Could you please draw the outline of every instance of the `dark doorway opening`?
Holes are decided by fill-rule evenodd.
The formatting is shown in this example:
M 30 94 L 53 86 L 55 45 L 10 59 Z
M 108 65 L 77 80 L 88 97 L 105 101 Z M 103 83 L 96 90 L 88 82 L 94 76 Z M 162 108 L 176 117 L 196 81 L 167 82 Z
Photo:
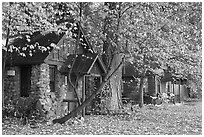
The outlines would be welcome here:
M 23 97 L 29 97 L 31 84 L 31 66 L 23 66 L 22 65 L 20 74 L 21 76 L 21 86 L 20 84 L 21 89 L 20 96 Z
M 100 85 L 101 81 L 101 77 L 99 76 L 85 76 L 85 97 L 86 99 L 91 96 L 93 92 L 96 92 L 96 90 Z M 86 108 L 85 111 L 86 114 L 90 114 L 96 112 L 94 111 L 98 111 L 99 108 L 100 110 L 100 97 L 98 97 L 98 94 Z

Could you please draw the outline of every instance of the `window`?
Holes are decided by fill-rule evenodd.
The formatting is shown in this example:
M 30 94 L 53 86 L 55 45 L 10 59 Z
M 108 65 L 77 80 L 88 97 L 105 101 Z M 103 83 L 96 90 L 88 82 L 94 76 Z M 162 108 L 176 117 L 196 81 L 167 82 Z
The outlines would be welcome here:
M 56 66 L 54 66 L 50 65 L 49 68 L 50 82 L 50 88 L 51 92 L 54 92 L 55 90 L 55 78 Z

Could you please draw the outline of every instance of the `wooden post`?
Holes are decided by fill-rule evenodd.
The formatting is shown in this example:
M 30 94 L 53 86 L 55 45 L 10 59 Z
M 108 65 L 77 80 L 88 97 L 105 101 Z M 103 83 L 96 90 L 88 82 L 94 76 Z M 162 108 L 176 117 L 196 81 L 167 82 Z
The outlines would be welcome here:
M 154 78 L 155 84 L 155 96 L 156 96 L 158 92 L 158 88 L 157 84 L 158 86 L 157 76 L 155 74 Z
M 85 94 L 86 90 L 85 92 L 86 89 L 85 84 L 86 86 L 85 82 L 86 84 L 86 76 L 84 74 L 82 81 L 82 85 L 83 83 L 82 88 L 82 104 L 85 100 Z M 86 116 L 85 115 L 85 108 L 83 108 L 82 111 L 82 117 Z
M 68 112 L 72 112 L 70 110 L 70 102 L 66 102 L 68 103 Z
M 173 102 L 175 105 L 176 100 L 175 91 L 174 82 L 175 84 L 174 78 L 172 82 L 173 86 L 173 88 L 172 86 L 173 90 L 172 88 L 174 96 L 173 98 Z
M 160 86 L 159 84 L 160 88 L 160 94 L 164 93 L 163 92 L 162 87 L 162 83 L 164 82 L 160 81 Z
M 181 98 L 180 94 L 181 86 L 180 88 L 181 82 L 179 78 L 179 104 L 181 102 Z
M 175 94 L 174 87 L 174 80 L 172 81 L 173 87 L 173 94 Z

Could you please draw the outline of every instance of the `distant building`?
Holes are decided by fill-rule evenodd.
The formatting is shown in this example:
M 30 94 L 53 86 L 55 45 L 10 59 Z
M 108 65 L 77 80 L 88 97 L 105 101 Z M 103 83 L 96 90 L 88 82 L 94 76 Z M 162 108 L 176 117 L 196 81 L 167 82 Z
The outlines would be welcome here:
M 144 83 L 143 92 L 144 90 L 144 95 L 147 94 L 151 96 L 156 96 L 158 92 L 160 94 L 164 93 L 168 94 L 172 93 L 175 94 L 175 100 L 176 102 L 180 102 L 184 100 L 184 99 L 188 97 L 188 89 L 185 85 L 187 81 L 188 80 L 181 75 L 168 73 L 165 71 L 157 69 L 153 72 L 151 71 L 147 71 L 146 74 L 146 78 Z M 136 101 L 137 102 L 138 101 L 139 91 L 139 78 L 141 77 L 139 73 L 139 72 L 136 71 L 136 68 L 134 68 L 134 64 L 129 63 L 131 62 L 126 62 L 123 67 L 123 76 L 124 86 L 123 97 L 132 99 Z
M 189 90 L 186 85 L 187 81 L 187 80 L 183 75 L 179 74 L 173 74 L 166 71 L 165 72 L 163 77 L 162 77 L 160 85 L 161 93 L 173 93 L 175 96 L 175 102 L 181 102 L 185 100 L 185 99 L 189 97 Z

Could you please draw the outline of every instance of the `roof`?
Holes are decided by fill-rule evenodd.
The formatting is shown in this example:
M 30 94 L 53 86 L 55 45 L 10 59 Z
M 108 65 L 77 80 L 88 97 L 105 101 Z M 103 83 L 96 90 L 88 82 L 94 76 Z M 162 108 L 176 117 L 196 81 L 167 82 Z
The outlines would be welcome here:
M 19 52 L 25 54 L 25 57 L 19 54 L 17 50 L 15 50 L 11 53 L 8 54 L 6 63 L 7 65 L 11 63 L 13 64 L 11 65 L 20 65 L 37 64 L 42 63 L 49 54 L 53 47 L 50 46 L 51 43 L 53 43 L 57 44 L 60 39 L 61 39 L 62 35 L 59 35 L 54 32 L 47 32 L 39 33 L 41 32 L 37 32 L 30 36 L 30 41 L 26 40 L 26 35 L 24 35 L 16 39 L 10 44 L 14 46 L 14 47 L 18 47 Z M 44 48 L 48 50 L 39 50 L 44 47 Z M 32 56 L 29 55 L 32 50 Z M 6 51 L 3 51 L 3 55 L 5 52 Z M 38 44 L 36 46 L 36 43 L 40 43 Z M 12 63 L 11 61 L 12 58 Z M 34 46 L 31 46 L 32 45 Z
M 175 80 L 179 80 L 186 81 L 187 79 L 184 75 L 176 73 L 172 73 L 166 72 L 165 73 L 161 80 L 163 82 L 171 81 Z
M 77 39 L 78 37 L 78 33 L 79 35 L 80 40 L 79 45 L 82 46 L 84 48 L 84 52 L 87 53 L 94 53 L 94 50 L 89 41 L 86 37 L 85 32 L 80 22 L 76 20 L 72 17 L 68 17 L 66 20 L 67 24 L 68 22 L 67 27 L 72 27 L 71 23 L 72 24 L 74 25 L 72 29 L 71 30 L 72 34 L 73 32 L 72 38 Z M 62 20 L 58 20 L 57 23 L 58 24 L 62 23 L 63 22 Z M 78 31 L 78 30 L 80 30 L 79 34 Z
M 84 30 L 79 22 L 76 22 L 71 30 L 72 34 L 72 38 L 74 39 L 78 39 L 79 37 L 79 43 L 78 43 L 83 49 L 85 54 L 86 53 L 94 53 L 93 47 L 91 45 L 88 39 L 86 38 Z
M 8 57 L 6 63 L 7 65 L 11 64 L 11 55 L 12 57 L 12 65 L 21 65 L 38 64 L 43 63 L 46 58 L 52 50 L 54 48 L 49 44 L 53 43 L 57 44 L 64 35 L 67 35 L 63 33 L 60 34 L 60 35 L 50 31 L 45 31 L 43 32 L 36 32 L 32 35 L 26 34 L 20 36 L 14 40 L 12 41 L 11 45 L 14 45 L 14 47 L 18 47 L 18 49 L 20 52 L 21 53 L 25 53 L 25 57 L 21 55 L 16 51 L 15 51 L 12 53 L 8 54 Z M 80 24 L 80 23 L 77 22 L 76 24 L 77 25 L 72 28 L 72 38 L 76 39 L 77 37 L 78 39 L 78 30 L 80 30 L 79 36 L 80 34 L 80 40 L 79 44 L 83 49 L 85 53 L 93 53 L 94 51 L 88 40 L 85 36 L 84 31 Z M 44 47 L 49 49 L 44 51 L 40 50 L 38 46 L 35 45 L 36 42 L 39 43 L 39 46 L 43 46 Z M 34 45 L 34 49 L 31 51 L 35 51 L 32 54 L 32 56 L 29 55 L 31 50 L 30 51 L 29 45 Z M 30 41 L 28 41 L 26 37 L 29 35 L 30 37 Z M 3 51 L 3 55 L 5 53 L 4 49 Z
M 88 50 L 89 53 L 94 53 L 94 50 L 89 41 L 86 37 L 85 35 L 85 31 L 84 30 L 79 22 L 77 22 L 77 27 L 79 28 L 80 32 L 80 38 L 82 38 L 82 40 L 80 42 L 81 47 L 83 45 L 84 47 L 84 49 Z M 85 45 L 82 43 L 86 43 L 86 45 Z M 76 29 L 75 32 L 76 34 Z M 78 33 L 77 34 L 78 36 Z
M 70 70 L 73 63 L 73 65 L 72 72 L 71 73 L 83 75 L 83 74 L 87 74 L 90 73 L 91 68 L 93 67 L 94 63 L 98 62 L 104 74 L 105 72 L 106 74 L 106 69 L 102 61 L 99 56 L 99 54 L 93 53 L 89 53 L 87 54 L 72 54 L 68 56 L 63 66 L 61 67 L 60 72 L 63 73 L 69 73 Z

